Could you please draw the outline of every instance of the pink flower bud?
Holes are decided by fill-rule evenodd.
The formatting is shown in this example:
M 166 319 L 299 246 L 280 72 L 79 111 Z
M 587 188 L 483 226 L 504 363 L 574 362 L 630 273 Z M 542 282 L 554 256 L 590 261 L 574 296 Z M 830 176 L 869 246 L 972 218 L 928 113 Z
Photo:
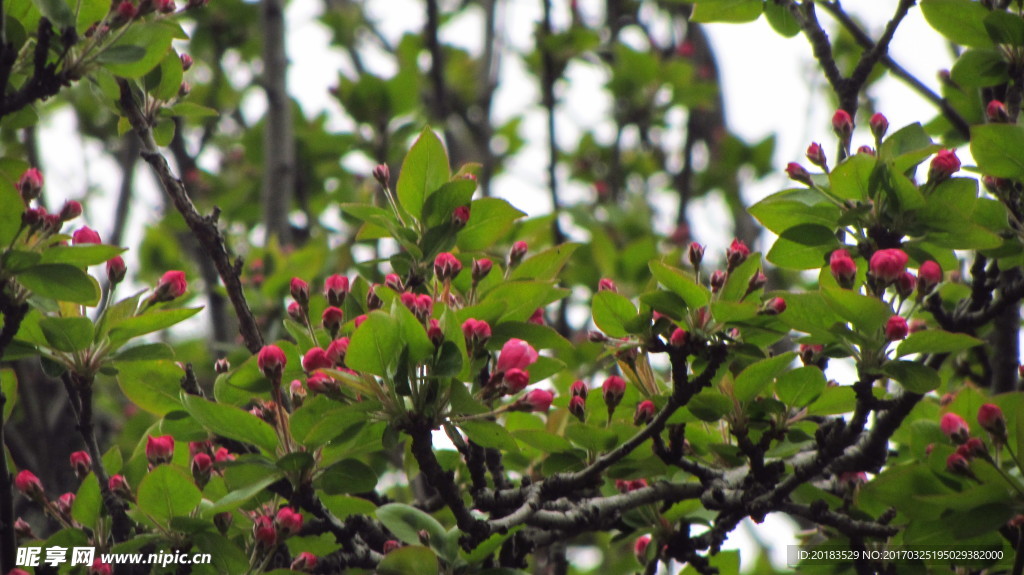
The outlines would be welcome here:
M 534 389 L 526 394 L 520 401 L 524 410 L 534 412 L 548 412 L 554 397 L 553 393 L 547 390 L 541 389 Z
M 153 300 L 157 302 L 167 302 L 178 298 L 185 294 L 188 285 L 185 274 L 185 272 L 173 270 L 165 272 L 158 282 L 154 290 Z
M 656 408 L 653 402 L 649 400 L 645 400 L 638 404 L 634 414 L 634 425 L 638 426 L 645 425 L 655 418 Z
M 570 388 L 570 392 L 571 396 L 576 397 L 581 397 L 585 399 L 589 393 L 589 389 L 586 383 L 581 380 L 577 380 L 572 384 Z
M 289 568 L 292 571 L 307 573 L 312 573 L 318 562 L 318 560 L 316 556 L 309 552 L 300 552 L 291 564 Z
M 336 334 L 342 323 L 344 318 L 344 313 L 340 308 L 333 306 L 328 306 L 322 314 L 322 324 L 331 334 Z
M 528 343 L 520 339 L 512 338 L 505 343 L 502 348 L 496 366 L 496 372 L 501 373 L 513 369 L 525 369 L 530 365 L 537 361 L 539 355 L 535 349 Z
M 598 291 L 605 291 L 618 292 L 617 287 L 614 281 L 608 278 L 602 278 L 599 282 L 598 287 Z
M 102 242 L 98 233 L 87 226 L 83 226 L 77 230 L 72 234 L 72 245 L 97 244 L 101 244 Z
M 929 260 L 921 264 L 918 271 L 917 282 L 917 289 L 920 296 L 927 295 L 933 291 L 936 285 L 942 281 L 943 274 L 941 268 L 937 262 Z
M 344 360 L 346 355 L 350 340 L 348 337 L 343 337 L 338 339 L 332 340 L 326 351 L 327 356 L 336 367 L 344 364 Z
M 867 145 L 863 145 L 857 148 L 857 154 L 863 154 L 868 156 L 875 157 L 876 153 L 875 149 Z
M 76 498 L 75 494 L 70 491 L 59 496 L 55 502 L 55 506 L 59 514 L 66 518 L 69 518 L 72 507 Z
M 22 470 L 16 475 L 14 483 L 17 490 L 24 495 L 35 500 L 41 499 L 44 495 L 44 489 L 40 480 L 35 474 L 28 470 Z
M 544 312 L 544 308 L 537 308 L 531 315 L 527 320 L 527 323 L 538 325 L 546 325 L 546 321 Z
M 59 214 L 60 219 L 65 222 L 79 217 L 83 212 L 83 208 L 79 202 L 71 200 L 66 202 L 62 208 Z
M 685 346 L 688 341 L 688 332 L 681 328 L 676 328 L 669 337 L 669 342 L 672 347 L 681 348 Z
M 791 180 L 802 183 L 806 185 L 811 186 L 813 182 L 810 174 L 803 166 L 795 162 L 791 162 L 787 164 L 785 171 L 787 175 Z
M 435 258 L 434 265 L 434 272 L 436 277 L 440 280 L 444 281 L 453 279 L 461 272 L 462 266 L 461 262 L 452 254 L 448 252 L 442 252 Z
M 651 535 L 644 535 L 637 538 L 633 547 L 634 555 L 639 563 L 643 565 L 647 565 L 647 553 L 651 540 Z
M 918 279 L 909 271 L 905 271 L 897 280 L 895 284 L 896 292 L 899 298 L 905 299 L 913 293 Z
M 293 277 L 290 282 L 290 293 L 293 299 L 301 305 L 305 305 L 308 304 L 309 298 L 309 286 L 307 282 L 297 277 Z
M 387 540 L 383 545 L 382 549 L 382 553 L 386 555 L 387 554 L 401 547 L 402 546 L 400 542 L 396 540 Z
M 17 186 L 22 197 L 26 204 L 38 197 L 44 184 L 44 179 L 42 174 L 37 168 L 33 167 L 23 172 L 18 181 Z
M 949 472 L 957 474 L 967 475 L 971 474 L 968 460 L 961 454 L 955 452 L 948 457 L 946 463 L 946 467 Z
M 34 533 L 30 524 L 19 516 L 15 522 L 14 527 L 15 533 L 18 539 L 39 539 Z M 14 574 L 19 571 L 28 575 L 27 573 L 18 569 L 8 572 L 8 575 Z
M 483 280 L 491 272 L 493 265 L 492 261 L 486 257 L 473 261 L 472 270 L 472 274 L 473 282 L 476 283 Z
M 193 458 L 191 464 L 191 471 L 196 483 L 202 486 L 209 480 L 213 467 L 213 460 L 208 453 L 197 453 Z
M 131 489 L 125 477 L 122 475 L 117 474 L 110 477 L 108 481 L 108 488 L 113 494 L 122 499 L 129 500 L 132 498 Z
M 303 523 L 303 516 L 288 507 L 283 507 L 277 513 L 275 521 L 283 538 L 300 533 Z
M 1009 114 L 1003 102 L 996 100 L 991 100 L 986 107 L 986 115 L 990 123 L 1005 123 L 1009 121 Z
M 462 324 L 462 329 L 466 342 L 467 347 L 471 350 L 482 350 L 491 336 L 491 329 L 489 325 L 486 321 L 469 318 Z
M 529 374 L 525 369 L 513 368 L 503 372 L 503 385 L 508 394 L 515 394 L 526 388 L 529 383 Z
M 842 109 L 838 109 L 832 117 L 832 124 L 834 132 L 842 139 L 844 140 L 852 134 L 853 130 L 853 122 L 849 113 Z
M 982 457 L 987 454 L 988 450 L 984 442 L 979 438 L 970 438 L 956 450 L 969 459 L 976 457 Z
M 621 400 L 625 392 L 626 383 L 624 379 L 617 375 L 611 375 L 602 383 L 602 393 L 604 400 L 610 411 L 613 411 Z
M 279 381 L 287 362 L 287 358 L 284 352 L 280 348 L 275 345 L 265 345 L 259 352 L 257 358 L 257 365 L 264 376 L 274 381 Z
M 339 388 L 338 383 L 331 377 L 325 374 L 318 372 L 308 377 L 307 380 L 306 385 L 310 392 L 316 394 L 328 394 Z
M 154 466 L 171 461 L 174 451 L 174 438 L 170 435 L 162 436 L 148 436 L 145 452 L 148 461 Z
M 528 244 L 524 241 L 517 241 L 512 246 L 509 253 L 509 266 L 515 266 L 520 262 L 528 251 Z
M 857 268 L 856 264 L 845 249 L 837 249 L 831 254 L 829 263 L 831 273 L 841 287 L 848 289 L 852 287 L 856 278 Z
M 126 264 L 121 256 L 115 256 L 106 262 L 106 270 L 108 281 L 111 285 L 115 285 L 121 282 L 124 278 L 126 274 Z
M 70 464 L 75 473 L 76 477 L 80 480 L 85 478 L 90 473 L 92 465 L 92 460 L 87 451 L 75 451 L 70 456 Z
M 888 285 L 898 280 L 902 276 L 906 269 L 908 258 L 907 254 L 900 249 L 883 249 L 875 252 L 872 256 L 869 262 L 869 271 L 873 277 L 884 285 Z
M 586 414 L 585 407 L 585 397 L 583 396 L 575 395 L 570 399 L 568 407 L 569 412 L 581 422 L 585 421 Z
M 389 288 L 396 292 L 400 293 L 404 290 L 404 286 L 401 278 L 398 274 L 394 273 L 390 273 L 385 276 L 385 280 L 384 285 Z
M 951 412 L 943 415 L 940 421 L 940 427 L 943 433 L 957 444 L 961 444 L 967 441 L 970 431 L 967 422 L 957 414 Z
M 368 291 L 366 299 L 366 308 L 371 311 L 379 309 L 383 306 L 383 302 L 376 292 L 380 285 L 381 284 L 373 284 Z
M 89 568 L 87 575 L 112 575 L 113 570 L 111 565 L 103 562 L 100 558 L 95 558 Z
M 466 226 L 471 214 L 469 206 L 458 206 L 452 213 L 452 222 L 455 227 L 460 229 Z
M 334 361 L 329 357 L 327 352 L 321 348 L 315 347 L 308 350 L 303 356 L 301 362 L 304 371 L 308 373 L 321 369 L 334 367 Z
M 750 249 L 743 241 L 735 237 L 726 252 L 726 257 L 728 265 L 727 270 L 731 271 L 744 262 L 750 256 Z
M 346 276 L 338 275 L 331 275 L 325 280 L 324 289 L 324 293 L 327 298 L 330 306 L 341 307 L 345 298 L 350 290 L 349 280 Z
M 194 457 L 198 453 L 203 453 L 212 454 L 213 445 L 210 440 L 204 440 L 202 441 L 195 441 L 189 442 L 189 451 L 190 457 Z
M 383 163 L 376 166 L 373 170 L 373 177 L 382 187 L 388 187 L 390 180 L 390 171 L 388 165 Z
M 727 273 L 721 270 L 716 270 L 711 276 L 709 282 L 713 293 L 718 293 L 724 286 L 728 277 Z
M 413 313 L 421 322 L 425 322 L 432 314 L 434 300 L 429 294 L 419 294 L 416 298 L 413 308 Z
M 290 318 L 294 321 L 298 323 L 304 323 L 304 316 L 302 308 L 298 302 L 293 301 L 288 304 L 287 309 L 287 313 Z
M 939 151 L 933 159 L 930 164 L 928 179 L 930 181 L 938 182 L 946 179 L 950 177 L 960 169 L 961 164 L 955 153 L 955 150 L 948 150 L 944 149 Z
M 357 317 L 353 320 L 353 323 L 355 328 L 359 328 L 359 326 L 367 320 L 367 315 L 364 314 Z
M 220 464 L 232 461 L 236 459 L 235 455 L 229 452 L 229 450 L 225 447 L 221 447 L 215 452 L 214 457 L 215 463 Z
M 980 426 L 999 440 L 1005 440 L 1007 429 L 1005 418 L 1001 408 L 994 404 L 986 403 L 981 406 L 978 411 L 977 418 Z
M 192 67 L 194 63 L 192 58 L 188 53 L 183 53 L 179 56 L 183 71 L 188 71 Z
M 37 208 L 29 208 L 24 211 L 22 215 L 22 221 L 25 226 L 30 228 L 34 228 L 43 224 L 45 220 L 46 212 L 45 208 L 41 207 Z
M 810 144 L 806 151 L 806 156 L 811 163 L 824 169 L 827 167 L 827 159 L 824 151 L 822 147 L 819 143 L 815 142 Z
M 695 269 L 699 269 L 705 253 L 705 247 L 698 243 L 694 242 L 689 245 L 688 250 L 688 260 Z
M 889 127 L 889 123 L 886 117 L 880 113 L 874 113 L 869 120 L 870 129 L 876 140 L 877 141 L 881 140 L 887 132 Z
M 763 315 L 777 315 L 783 313 L 787 307 L 786 301 L 780 297 L 776 297 L 766 301 L 759 313 Z
M 763 288 L 766 284 L 768 279 L 762 270 L 758 270 L 758 272 L 749 280 L 747 288 L 747 294 L 752 293 L 757 290 Z
M 885 334 L 887 341 L 897 341 L 906 338 L 909 332 L 909 327 L 907 321 L 901 316 L 895 315 L 890 317 L 885 326 Z
M 258 545 L 265 547 L 271 547 L 277 544 L 277 530 L 274 525 L 273 521 L 270 517 L 261 515 L 255 518 L 254 523 L 254 537 Z
M 839 482 L 851 486 L 856 486 L 867 482 L 868 478 L 866 473 L 862 471 L 858 472 L 849 471 L 840 473 L 838 478 Z

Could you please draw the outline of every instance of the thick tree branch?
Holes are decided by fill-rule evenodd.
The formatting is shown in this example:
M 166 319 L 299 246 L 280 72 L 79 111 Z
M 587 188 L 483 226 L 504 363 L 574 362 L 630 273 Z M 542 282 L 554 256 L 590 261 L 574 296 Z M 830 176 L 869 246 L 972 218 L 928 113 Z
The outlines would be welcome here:
M 240 277 L 241 261 L 232 262 L 223 236 L 217 226 L 217 210 L 213 215 L 204 217 L 197 212 L 180 179 L 173 175 L 165 159 L 153 139 L 149 120 L 145 117 L 133 96 L 126 80 L 118 80 L 121 93 L 120 103 L 142 144 L 142 157 L 150 164 L 162 186 L 207 254 L 213 262 L 226 289 L 240 323 L 240 332 L 247 348 L 252 353 L 256 353 L 263 347 L 263 337 L 255 318 L 246 300 Z
M 262 55 L 264 68 L 262 80 L 268 107 L 263 135 L 264 171 L 262 186 L 262 197 L 264 224 L 268 238 L 276 236 L 283 245 L 290 245 L 293 241 L 288 218 L 296 185 L 295 175 L 296 166 L 291 103 L 287 90 L 287 60 L 285 44 L 284 0 L 261 0 L 260 6 L 261 26 L 264 34 Z
M 3 419 L 4 408 L 8 399 L 0 389 L 0 572 L 7 573 L 15 568 L 15 558 L 16 540 L 14 526 L 15 522 L 11 473 L 7 466 L 7 458 L 5 454 L 4 417 Z M 28 304 L 15 301 L 0 287 L 0 311 L 3 317 L 3 327 L 0 333 L 0 358 L 2 358 L 7 347 L 13 340 L 19 330 L 22 321 L 29 311 Z

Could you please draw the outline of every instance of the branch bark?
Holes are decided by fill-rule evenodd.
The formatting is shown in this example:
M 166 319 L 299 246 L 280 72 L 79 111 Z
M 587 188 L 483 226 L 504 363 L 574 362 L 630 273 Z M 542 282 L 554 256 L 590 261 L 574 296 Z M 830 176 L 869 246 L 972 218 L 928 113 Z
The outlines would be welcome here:
M 264 173 L 262 192 L 263 216 L 267 237 L 276 236 L 283 245 L 291 245 L 292 239 L 288 218 L 295 188 L 295 148 L 293 132 L 291 103 L 287 91 L 287 59 L 285 45 L 284 0 L 261 0 L 260 11 L 264 40 L 262 53 L 264 66 L 263 87 L 266 94 L 268 107 L 263 135 Z

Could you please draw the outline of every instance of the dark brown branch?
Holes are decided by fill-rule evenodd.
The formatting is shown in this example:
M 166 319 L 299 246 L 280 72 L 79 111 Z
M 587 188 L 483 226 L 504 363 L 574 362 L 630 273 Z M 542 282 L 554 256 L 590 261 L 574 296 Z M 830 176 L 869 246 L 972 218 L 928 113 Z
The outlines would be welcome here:
M 10 471 L 7 466 L 7 459 L 4 453 L 5 445 L 3 412 L 7 401 L 5 394 L 0 389 L 0 572 L 6 573 L 15 568 L 15 559 L 16 540 L 14 528 L 15 519 L 14 515 L 13 492 Z M 3 328 L 0 332 L 0 358 L 19 330 L 22 321 L 29 311 L 28 304 L 15 302 L 6 292 L 0 292 L 0 310 L 3 316 Z
M 551 14 L 551 0 L 543 0 L 543 17 L 538 42 L 542 57 L 542 74 L 541 81 L 543 104 L 547 112 L 548 159 L 547 173 L 553 213 L 552 226 L 553 242 L 557 245 L 565 242 L 565 235 L 561 228 L 558 215 L 561 206 L 557 176 L 558 150 L 556 123 L 556 103 L 554 89 L 555 84 L 559 76 L 553 54 L 546 48 L 548 44 L 547 39 L 553 34 L 553 28 Z
M 858 520 L 832 511 L 827 508 L 819 509 L 814 506 L 803 505 L 792 503 L 784 503 L 779 506 L 779 511 L 808 519 L 817 524 L 833 527 L 845 535 L 850 536 L 855 535 L 882 538 L 890 537 L 898 532 L 899 528 L 870 521 Z
M 132 94 L 128 82 L 119 80 L 121 94 L 120 103 L 142 144 L 142 157 L 150 164 L 162 186 L 209 257 L 213 262 L 226 289 L 240 323 L 240 332 L 247 348 L 252 353 L 256 353 L 263 347 L 263 336 L 252 312 L 248 305 L 240 279 L 240 262 L 232 262 L 223 236 L 217 226 L 217 210 L 213 215 L 204 217 L 197 212 L 185 189 L 183 182 L 172 173 L 165 158 L 161 154 L 153 138 L 149 120 L 143 114 Z

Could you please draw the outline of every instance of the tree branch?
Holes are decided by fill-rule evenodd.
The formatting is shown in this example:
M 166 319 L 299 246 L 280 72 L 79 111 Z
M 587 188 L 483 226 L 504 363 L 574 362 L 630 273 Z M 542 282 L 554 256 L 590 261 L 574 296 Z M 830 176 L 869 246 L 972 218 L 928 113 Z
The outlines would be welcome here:
M 204 217 L 197 212 L 181 180 L 172 174 L 166 160 L 159 150 L 153 138 L 149 120 L 143 114 L 132 94 L 128 83 L 124 80 L 118 80 L 121 93 L 120 103 L 142 144 L 142 157 L 150 164 L 162 186 L 207 254 L 213 262 L 231 300 L 240 324 L 240 332 L 250 353 L 256 353 L 263 347 L 263 336 L 245 297 L 240 278 L 241 261 L 232 262 L 223 236 L 217 227 L 218 210 L 213 215 Z
M 291 103 L 287 91 L 287 59 L 285 45 L 284 0 L 260 0 L 261 27 L 264 33 L 263 50 L 263 87 L 266 94 L 268 107 L 263 137 L 264 169 L 262 191 L 263 214 L 267 237 L 277 236 L 282 245 L 291 245 L 292 237 L 288 218 L 295 189 L 295 172 L 296 166 Z

